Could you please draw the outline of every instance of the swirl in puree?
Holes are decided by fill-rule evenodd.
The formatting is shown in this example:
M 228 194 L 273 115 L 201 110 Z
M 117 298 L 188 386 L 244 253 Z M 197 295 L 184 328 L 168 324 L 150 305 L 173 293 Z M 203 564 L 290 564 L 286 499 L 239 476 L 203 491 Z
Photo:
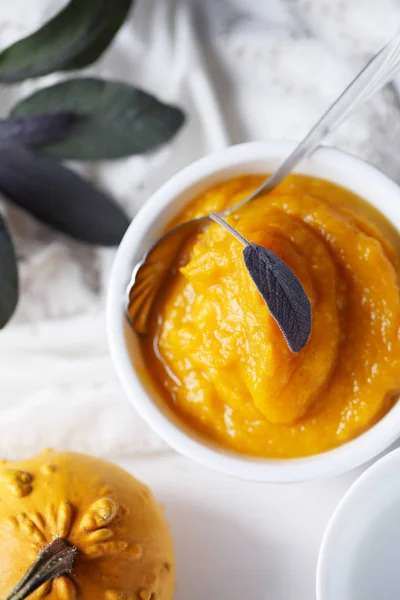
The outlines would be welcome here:
M 140 339 L 146 367 L 168 404 L 190 428 L 223 447 L 244 454 L 261 457 L 284 458 L 312 455 L 335 447 L 357 436 L 377 422 L 394 405 L 400 385 L 400 303 L 398 274 L 400 245 L 399 234 L 377 210 L 349 191 L 329 182 L 305 176 L 292 175 L 274 191 L 247 204 L 226 219 L 247 239 L 270 249 L 287 263 L 301 281 L 312 305 L 312 333 L 307 345 L 297 354 L 291 353 L 279 329 L 245 267 L 242 256 L 243 246 L 219 225 L 213 224 L 189 241 L 179 257 L 176 272 L 164 289 L 153 317 L 150 335 Z M 255 175 L 239 177 L 214 186 L 191 201 L 168 228 L 182 222 L 235 204 L 250 194 L 266 177 Z

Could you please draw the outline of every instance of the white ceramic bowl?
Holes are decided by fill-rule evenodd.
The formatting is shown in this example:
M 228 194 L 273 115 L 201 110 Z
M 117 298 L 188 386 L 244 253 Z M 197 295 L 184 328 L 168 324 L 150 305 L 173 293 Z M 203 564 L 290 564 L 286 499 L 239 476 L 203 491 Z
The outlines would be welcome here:
M 398 600 L 400 593 L 400 571 L 399 564 L 400 542 L 400 450 L 395 450 L 377 462 L 370 468 L 354 483 L 338 505 L 327 527 L 321 547 L 317 570 L 317 600 Z
M 249 143 L 232 147 L 199 160 L 178 173 L 159 189 L 140 211 L 131 224 L 119 248 L 110 280 L 107 311 L 109 339 L 112 356 L 122 384 L 130 400 L 143 419 L 171 446 L 179 452 L 216 470 L 245 479 L 266 482 L 294 482 L 326 477 L 347 471 L 365 462 L 384 450 L 400 436 L 400 403 L 394 406 L 390 412 L 374 426 L 356 439 L 336 449 L 314 456 L 298 459 L 274 460 L 252 458 L 228 452 L 206 441 L 187 429 L 162 401 L 149 378 L 145 376 L 136 338 L 124 319 L 124 295 L 134 265 L 157 238 L 170 220 L 194 196 L 214 184 L 239 174 L 272 172 L 293 149 L 291 143 Z M 340 151 L 325 147 L 317 150 L 312 157 L 302 162 L 297 172 L 327 179 L 350 189 L 375 205 L 400 231 L 400 188 L 375 168 L 363 161 Z

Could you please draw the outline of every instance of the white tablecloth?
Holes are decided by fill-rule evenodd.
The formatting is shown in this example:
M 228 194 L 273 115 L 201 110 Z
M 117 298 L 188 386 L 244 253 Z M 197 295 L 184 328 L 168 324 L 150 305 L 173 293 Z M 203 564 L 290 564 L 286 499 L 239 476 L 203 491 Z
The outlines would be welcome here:
M 106 164 L 78 167 L 110 191 L 132 216 L 160 184 L 185 165 L 203 155 L 230 144 L 250 140 L 299 139 L 357 71 L 363 61 L 391 36 L 400 22 L 400 0 L 317 1 L 297 0 L 137 0 L 132 15 L 105 56 L 87 73 L 128 80 L 186 109 L 187 123 L 180 135 L 166 148 L 150 156 L 141 156 Z M 104 320 L 104 296 L 114 251 L 90 249 L 57 235 L 19 211 L 8 210 L 19 257 L 22 286 L 21 301 L 13 321 L 0 335 L 0 455 L 11 456 L 30 454 L 47 444 L 57 448 L 72 448 L 109 455 L 130 455 L 164 450 L 165 446 L 152 434 L 131 409 L 117 381 L 108 354 Z M 330 142 L 363 156 L 400 179 L 400 103 L 393 86 L 375 98 L 336 132 Z M 61 0 L 28 0 L 17 0 L 2 3 L 0 15 L 0 48 L 35 29 L 62 6 Z M 60 77 L 52 75 L 38 81 L 0 88 L 0 105 L 4 115 L 15 100 Z
M 207 597 L 236 600 L 248 597 L 254 600 L 308 600 L 313 596 L 315 563 L 322 530 L 336 502 L 354 477 L 354 473 L 324 484 L 279 487 L 248 484 L 221 477 L 175 455 L 136 415 L 121 390 L 108 355 L 104 316 L 104 296 L 114 251 L 86 248 L 52 232 L 16 210 L 7 209 L 20 260 L 22 297 L 14 320 L 0 334 L 0 456 L 13 457 L 31 454 L 46 446 L 86 451 L 119 460 L 152 485 L 166 503 L 176 539 L 180 577 L 178 600 L 203 600 Z M 400 23 L 400 0 L 137 0 L 131 17 L 106 55 L 86 73 L 130 81 L 186 109 L 187 125 L 170 146 L 150 156 L 131 158 L 113 163 L 77 167 L 110 191 L 132 216 L 160 184 L 185 165 L 207 153 L 240 141 L 300 138 L 370 56 L 394 33 Z M 395 87 L 391 85 L 338 130 L 329 142 L 364 157 L 400 181 L 400 103 Z M 59 0 L 14 0 L 2 3 L 0 14 L 0 48 L 33 30 L 66 3 Z M 0 106 L 4 115 L 17 99 L 40 86 L 58 80 L 59 75 L 0 89 Z

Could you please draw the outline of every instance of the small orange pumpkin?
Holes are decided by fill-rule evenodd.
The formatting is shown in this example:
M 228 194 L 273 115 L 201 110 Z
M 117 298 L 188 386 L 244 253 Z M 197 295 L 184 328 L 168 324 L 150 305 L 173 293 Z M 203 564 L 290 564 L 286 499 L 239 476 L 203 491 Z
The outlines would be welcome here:
M 98 458 L 72 453 L 58 453 L 48 450 L 31 459 L 19 462 L 0 461 L 0 597 L 9 600 L 20 600 L 24 598 L 57 600 L 172 600 L 175 575 L 173 549 L 169 529 L 163 513 L 149 489 L 119 467 Z

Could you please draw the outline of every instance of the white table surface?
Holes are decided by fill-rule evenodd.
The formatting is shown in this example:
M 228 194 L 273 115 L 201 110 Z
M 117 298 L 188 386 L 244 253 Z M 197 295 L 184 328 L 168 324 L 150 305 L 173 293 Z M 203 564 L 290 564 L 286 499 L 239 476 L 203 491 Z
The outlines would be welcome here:
M 149 485 L 165 508 L 174 539 L 177 562 L 177 588 L 174 600 L 313 600 L 315 596 L 315 575 L 319 548 L 326 525 L 339 500 L 364 468 L 327 481 L 301 484 L 273 485 L 240 481 L 209 470 L 172 452 L 145 458 L 118 460 L 119 464 Z

